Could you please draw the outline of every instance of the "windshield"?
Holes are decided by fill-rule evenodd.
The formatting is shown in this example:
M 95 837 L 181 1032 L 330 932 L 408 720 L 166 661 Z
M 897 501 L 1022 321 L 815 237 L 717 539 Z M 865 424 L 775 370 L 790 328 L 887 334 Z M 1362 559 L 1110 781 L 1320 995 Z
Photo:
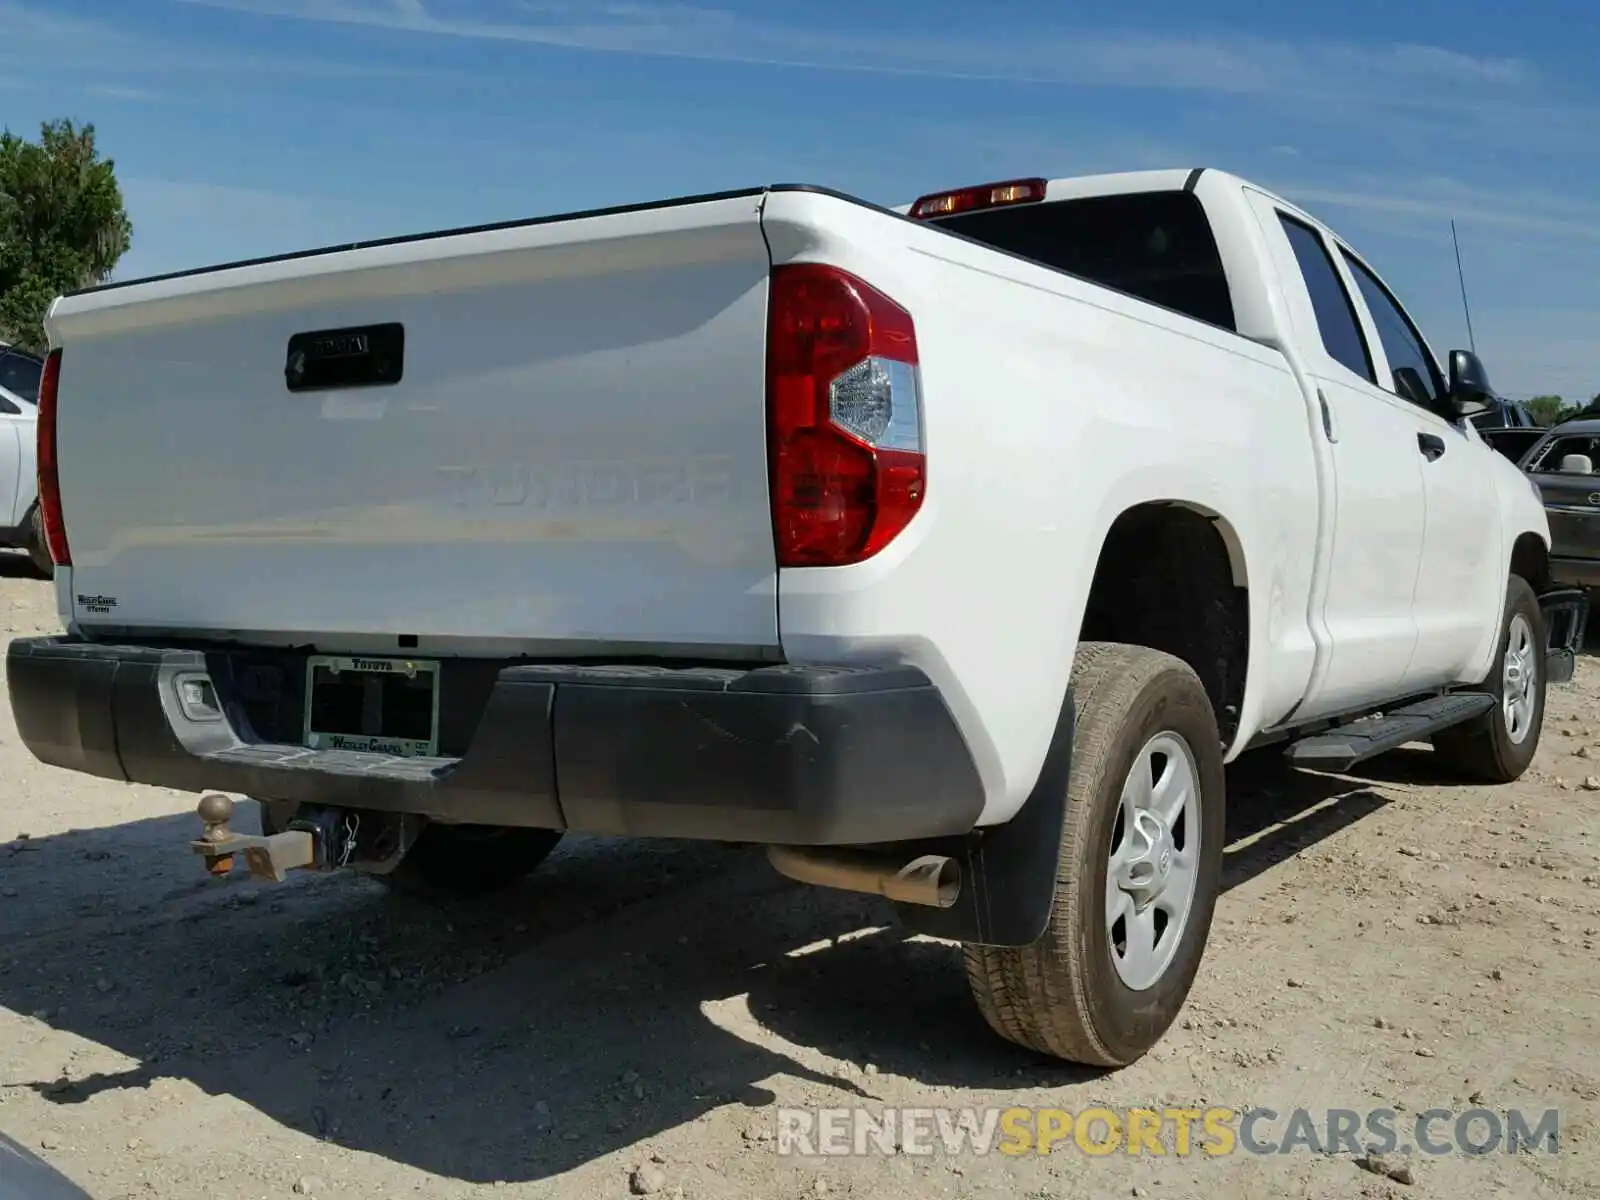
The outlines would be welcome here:
M 1209 222 L 1199 198 L 1183 190 L 1089 197 L 960 214 L 933 223 L 991 246 L 1229 330 L 1235 330 L 1235 317 L 1226 276 Z
M 1590 434 L 1555 436 L 1526 466 L 1531 473 L 1592 475 L 1600 461 L 1600 435 Z
M 32 403 L 37 403 L 42 366 L 41 361 L 19 351 L 0 350 L 0 387 Z

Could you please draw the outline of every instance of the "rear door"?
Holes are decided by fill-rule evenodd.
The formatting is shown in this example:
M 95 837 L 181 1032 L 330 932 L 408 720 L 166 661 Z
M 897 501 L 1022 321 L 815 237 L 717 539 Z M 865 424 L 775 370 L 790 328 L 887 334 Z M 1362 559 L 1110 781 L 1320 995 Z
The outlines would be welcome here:
M 1414 415 L 1408 406 L 1377 386 L 1375 360 L 1348 286 L 1335 263 L 1334 252 L 1315 226 L 1261 193 L 1246 190 L 1283 285 L 1290 318 L 1323 407 L 1322 438 L 1327 442 L 1335 476 L 1326 501 L 1333 509 L 1330 556 L 1321 598 L 1313 597 L 1313 622 L 1328 642 L 1323 662 L 1295 716 L 1309 719 L 1392 698 L 1401 690 L 1418 637 L 1412 602 L 1424 543 L 1425 505 Z

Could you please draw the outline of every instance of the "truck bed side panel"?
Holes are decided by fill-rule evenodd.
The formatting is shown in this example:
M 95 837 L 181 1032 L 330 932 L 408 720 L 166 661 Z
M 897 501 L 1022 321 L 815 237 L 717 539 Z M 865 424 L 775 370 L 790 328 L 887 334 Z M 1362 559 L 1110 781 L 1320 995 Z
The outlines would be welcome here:
M 1301 697 L 1315 653 L 1306 617 L 1317 510 L 1317 480 L 1303 397 L 1285 359 L 1276 350 L 1110 290 L 836 198 L 789 191 L 772 195 L 763 214 L 775 261 L 826 261 L 857 273 L 907 307 L 917 322 L 928 460 L 928 492 L 918 517 L 881 555 L 857 566 L 781 572 L 782 648 L 794 662 L 903 661 L 919 666 L 938 682 L 974 751 L 989 797 L 981 823 L 1003 821 L 1021 805 L 1038 776 L 1068 682 L 1078 633 L 1104 537 L 1119 514 L 1138 504 L 1174 500 L 1216 516 L 1232 551 L 1236 580 L 1249 583 L 1251 670 L 1239 720 L 1245 736 Z
M 372 636 L 419 635 L 423 652 L 462 639 L 509 653 L 619 652 L 630 648 L 770 655 L 776 645 L 775 570 L 767 495 L 763 396 L 767 251 L 759 226 L 758 197 L 737 198 L 357 249 L 66 298 L 51 317 L 52 342 L 64 347 L 59 433 L 64 508 L 74 560 L 75 617 L 83 626 L 235 633 L 370 648 Z M 385 322 L 404 324 L 404 373 L 398 384 L 292 393 L 285 384 L 286 352 L 291 335 Z

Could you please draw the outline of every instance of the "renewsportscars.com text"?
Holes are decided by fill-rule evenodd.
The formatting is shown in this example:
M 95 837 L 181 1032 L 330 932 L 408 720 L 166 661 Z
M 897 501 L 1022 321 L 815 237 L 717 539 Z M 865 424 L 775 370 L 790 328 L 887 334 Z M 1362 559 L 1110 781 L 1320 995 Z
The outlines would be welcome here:
M 779 1108 L 777 1115 L 777 1153 L 792 1156 L 843 1156 L 876 1154 L 1021 1155 L 1069 1151 L 1092 1155 L 1204 1156 L 1309 1154 L 1412 1155 L 1559 1153 L 1559 1111 L 1430 1108 L 1411 1115 L 1391 1108 L 1366 1109 L 1179 1108 L 1087 1108 L 1076 1112 L 1055 1108 L 835 1108 Z

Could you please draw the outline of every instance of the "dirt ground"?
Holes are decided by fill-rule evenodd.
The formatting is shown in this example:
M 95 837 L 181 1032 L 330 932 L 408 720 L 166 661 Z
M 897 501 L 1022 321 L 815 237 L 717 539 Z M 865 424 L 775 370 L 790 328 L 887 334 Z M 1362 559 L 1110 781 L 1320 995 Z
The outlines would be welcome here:
M 0 704 L 0 1127 L 98 1198 L 357 1197 L 727 1197 L 1419 1197 L 1450 1198 L 1600 1196 L 1600 660 L 1589 659 L 1572 686 L 1554 691 L 1536 767 L 1515 787 L 1441 785 L 1426 748 L 1396 752 L 1357 777 L 1295 775 L 1271 754 L 1233 770 L 1226 888 L 1200 978 L 1181 1023 L 1145 1062 L 1108 1076 L 1040 1062 L 991 1036 L 971 1006 L 955 948 L 902 935 L 875 901 L 814 892 L 779 879 L 757 853 L 704 845 L 570 839 L 538 874 L 495 902 L 444 908 L 398 898 L 364 877 L 302 877 L 279 887 L 205 879 L 185 842 L 198 831 L 193 796 L 92 780 L 40 766 L 18 742 L 8 703 Z M 773 1138 L 777 1106 L 1056 1106 L 1074 1111 L 1091 1106 L 1397 1109 L 1404 1120 L 1425 1109 L 1560 1110 L 1560 1152 L 1412 1158 L 1409 1184 L 1361 1168 L 1350 1153 L 1167 1157 L 1085 1154 L 1070 1143 L 1049 1156 L 891 1155 L 820 1159 L 779 1156 Z M 53 594 L 16 559 L 0 559 L 3 637 L 55 629 Z

